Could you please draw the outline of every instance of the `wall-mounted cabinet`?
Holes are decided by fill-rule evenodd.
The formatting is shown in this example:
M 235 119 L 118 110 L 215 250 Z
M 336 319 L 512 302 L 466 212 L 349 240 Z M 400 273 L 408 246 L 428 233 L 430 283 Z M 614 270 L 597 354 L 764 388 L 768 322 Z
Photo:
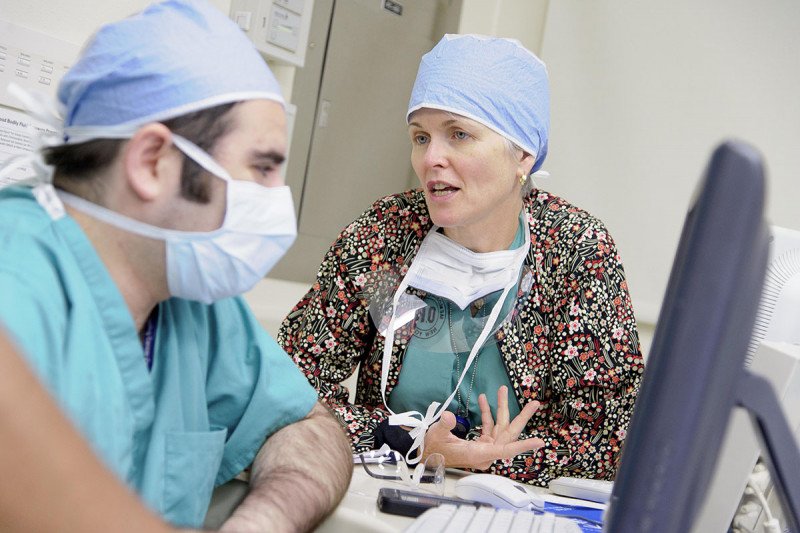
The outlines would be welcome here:
M 232 0 L 230 11 L 231 17 L 254 43 L 257 49 L 270 60 L 298 67 L 304 67 L 305 57 L 314 2 L 310 0 Z

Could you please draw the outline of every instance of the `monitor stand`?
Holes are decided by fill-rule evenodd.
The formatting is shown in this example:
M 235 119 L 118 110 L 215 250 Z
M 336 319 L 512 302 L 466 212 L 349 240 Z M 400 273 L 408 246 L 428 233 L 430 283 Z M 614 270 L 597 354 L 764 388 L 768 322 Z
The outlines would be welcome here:
M 768 467 L 783 507 L 787 524 L 792 531 L 800 531 L 800 464 L 800 455 L 794 435 L 783 414 L 783 409 L 769 381 L 745 369 L 737 389 L 736 398 L 737 405 L 746 409 L 749 414 L 762 449 L 762 458 Z

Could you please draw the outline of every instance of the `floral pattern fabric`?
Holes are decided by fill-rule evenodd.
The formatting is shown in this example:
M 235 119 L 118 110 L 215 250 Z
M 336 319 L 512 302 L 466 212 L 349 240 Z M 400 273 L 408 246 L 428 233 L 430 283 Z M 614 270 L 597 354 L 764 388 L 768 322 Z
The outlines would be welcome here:
M 539 437 L 546 443 L 541 449 L 492 464 L 491 472 L 540 486 L 561 475 L 608 479 L 614 476 L 644 369 L 632 306 L 622 265 L 613 240 L 599 220 L 552 194 L 535 189 L 524 201 L 532 244 L 524 265 L 532 274 L 533 286 L 519 297 L 511 317 L 495 334 L 501 355 L 520 406 L 537 399 L 542 405 L 525 427 L 523 437 Z M 381 397 L 380 380 L 384 339 L 375 324 L 375 305 L 388 301 L 432 225 L 422 191 L 415 190 L 383 198 L 342 231 L 323 259 L 315 283 L 284 320 L 277 338 L 348 431 L 355 452 L 373 449 L 375 427 L 389 415 Z M 388 398 L 396 384 L 413 327 L 413 321 L 395 334 L 386 392 Z M 360 366 L 354 403 L 348 403 L 348 390 L 340 384 Z M 481 427 L 473 428 L 467 438 L 478 438 Z

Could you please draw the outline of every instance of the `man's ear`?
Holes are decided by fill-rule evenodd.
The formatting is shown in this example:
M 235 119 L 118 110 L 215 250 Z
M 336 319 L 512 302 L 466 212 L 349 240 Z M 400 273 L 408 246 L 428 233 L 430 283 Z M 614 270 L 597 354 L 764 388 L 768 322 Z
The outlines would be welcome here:
M 133 192 L 145 201 L 151 201 L 157 198 L 166 191 L 173 191 L 177 185 L 175 180 L 179 180 L 182 166 L 182 159 L 179 152 L 173 149 L 172 135 L 169 129 L 161 123 L 150 123 L 140 128 L 126 145 L 123 154 L 123 165 L 127 184 Z

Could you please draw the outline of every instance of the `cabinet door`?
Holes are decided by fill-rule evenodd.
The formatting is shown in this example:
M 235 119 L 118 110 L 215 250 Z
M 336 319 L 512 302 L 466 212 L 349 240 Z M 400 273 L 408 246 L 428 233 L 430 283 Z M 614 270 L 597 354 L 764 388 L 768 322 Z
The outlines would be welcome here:
M 271 276 L 302 281 L 312 280 L 325 251 L 343 228 L 380 197 L 408 189 L 413 173 L 410 163 L 410 145 L 405 120 L 408 101 L 421 56 L 432 47 L 439 3 L 427 0 L 403 1 L 401 16 L 383 8 L 382 2 L 362 0 L 337 0 L 334 4 L 306 167 L 302 182 L 297 243 Z M 288 178 L 297 196 L 298 178 L 296 174 Z M 302 157 L 293 143 L 292 160 Z

